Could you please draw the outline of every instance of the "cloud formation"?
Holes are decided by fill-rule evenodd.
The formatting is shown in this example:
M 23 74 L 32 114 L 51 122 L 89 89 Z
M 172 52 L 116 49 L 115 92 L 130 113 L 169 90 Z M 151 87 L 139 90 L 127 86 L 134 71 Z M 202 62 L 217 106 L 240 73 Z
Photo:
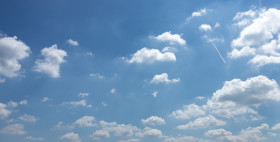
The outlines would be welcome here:
M 18 39 L 15 35 L 14 37 L 0 37 L 0 76 L 9 77 L 15 77 L 19 75 L 18 72 L 21 68 L 21 64 L 18 62 L 30 56 L 31 51 L 29 46 L 28 46 L 23 42 L 19 40 Z M 3 82 L 3 79 L 1 79 L 2 81 L 0 82 Z
M 167 31 L 169 32 L 165 32 L 155 37 L 152 37 L 159 41 L 163 42 L 167 42 L 171 45 L 179 44 L 180 45 L 186 45 L 186 41 L 180 37 L 183 35 L 176 34 L 172 34 L 171 31 Z
M 148 63 L 150 64 L 156 62 L 174 62 L 176 61 L 176 57 L 174 53 L 170 52 L 166 52 L 162 53 L 160 50 L 156 49 L 154 49 L 142 48 L 132 55 L 131 59 L 128 60 L 129 63 L 140 63 L 138 64 L 144 63 Z
M 167 83 L 165 84 L 174 83 L 178 83 L 180 80 L 180 78 L 174 79 L 170 79 L 172 80 L 168 79 L 168 74 L 167 73 L 163 73 L 161 74 L 156 74 L 150 82 L 151 83 L 157 84 L 162 83 Z
M 53 78 L 59 78 L 60 76 L 60 64 L 64 62 L 65 62 L 64 57 L 68 55 L 67 54 L 66 51 L 62 50 L 63 49 L 58 49 L 56 44 L 49 47 L 43 48 L 41 51 L 41 55 L 45 58 L 43 59 L 37 59 L 35 62 L 36 66 L 35 64 L 34 70 L 37 72 L 43 73 L 48 75 Z
M 166 123 L 164 119 L 157 116 L 152 116 L 146 119 L 142 119 L 141 122 L 146 125 L 164 125 Z

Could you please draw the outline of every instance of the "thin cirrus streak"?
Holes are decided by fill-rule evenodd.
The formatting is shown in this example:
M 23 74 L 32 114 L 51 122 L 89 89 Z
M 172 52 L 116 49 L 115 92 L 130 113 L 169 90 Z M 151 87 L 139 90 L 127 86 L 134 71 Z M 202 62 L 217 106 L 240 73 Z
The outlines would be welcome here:
M 212 40 L 210 40 L 211 44 L 213 45 L 220 57 L 224 63 L 226 63 L 224 59 L 220 53 L 218 49 L 215 44 L 214 44 Z

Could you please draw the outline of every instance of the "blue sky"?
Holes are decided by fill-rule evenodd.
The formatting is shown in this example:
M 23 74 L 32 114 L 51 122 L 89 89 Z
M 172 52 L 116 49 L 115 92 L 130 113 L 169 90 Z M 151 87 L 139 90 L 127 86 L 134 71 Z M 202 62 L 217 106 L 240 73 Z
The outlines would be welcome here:
M 275 0 L 214 0 L 210 1 L 202 0 L 191 1 L 177 0 L 134 1 L 128 0 L 115 1 L 111 0 L 90 0 L 78 1 L 70 0 L 27 1 L 1 0 L 0 6 L 0 140 L 7 142 L 23 141 L 84 142 L 96 141 L 107 142 L 238 142 L 262 141 L 279 142 L 280 136 L 280 114 L 278 110 L 280 106 L 279 72 L 280 56 L 280 3 Z

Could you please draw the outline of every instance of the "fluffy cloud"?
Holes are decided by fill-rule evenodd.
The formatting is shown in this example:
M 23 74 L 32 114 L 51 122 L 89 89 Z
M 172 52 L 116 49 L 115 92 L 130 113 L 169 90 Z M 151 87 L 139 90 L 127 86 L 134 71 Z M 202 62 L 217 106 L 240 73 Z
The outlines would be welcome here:
M 190 136 L 183 136 L 181 137 L 166 137 L 164 140 L 164 142 L 203 142 L 203 140 Z
M 0 103 L 0 120 L 7 118 L 7 117 L 13 112 L 7 109 L 7 105 L 2 103 Z
M 279 130 L 280 128 L 280 123 L 275 124 L 271 129 L 274 130 Z
M 156 98 L 158 94 L 158 92 L 156 91 L 152 93 L 152 96 Z
M 139 132 L 137 135 L 137 136 L 142 137 L 161 137 L 162 135 L 162 134 L 161 130 L 151 128 L 147 127 L 146 126 L 143 130 L 143 132 Z
M 233 49 L 231 53 L 229 53 L 229 57 L 234 58 L 239 58 L 245 56 L 252 56 L 254 57 L 247 62 L 254 65 L 256 65 L 258 68 L 267 64 L 279 64 L 280 55 L 279 51 L 280 47 L 280 38 L 279 40 L 280 25 L 278 21 L 280 20 L 280 10 L 272 8 L 268 9 L 263 9 L 254 11 L 250 10 L 246 12 L 237 13 L 233 20 L 240 21 L 236 24 L 244 27 L 240 33 L 239 37 L 232 41 L 232 47 Z
M 56 44 L 50 47 L 43 48 L 41 51 L 41 53 L 44 58 L 43 60 L 41 59 L 37 59 L 35 63 L 36 64 L 34 68 L 35 71 L 38 72 L 44 73 L 48 75 L 53 78 L 59 78 L 60 76 L 60 64 L 64 62 L 65 62 L 64 57 L 68 55 L 67 54 L 64 50 L 60 49 L 58 49 Z
M 71 132 L 69 133 L 68 133 L 60 137 L 61 140 L 69 140 L 71 142 L 81 142 L 81 140 L 78 134 L 73 133 L 75 132 Z
M 231 101 L 237 104 L 246 105 L 257 105 L 271 101 L 280 101 L 280 91 L 277 82 L 274 80 L 270 80 L 269 78 L 260 75 L 260 76 L 249 78 L 245 81 L 243 81 L 239 79 L 234 79 L 230 81 L 226 81 L 223 86 L 222 89 L 216 91 L 213 95 L 212 100 L 221 101 L 221 102 L 226 101 Z
M 142 48 L 132 55 L 132 58 L 127 61 L 130 63 L 151 63 L 149 64 L 156 62 L 165 62 L 170 61 L 174 62 L 176 61 L 176 57 L 174 53 L 170 52 L 166 52 L 162 53 L 160 50 L 156 49 L 152 49 Z
M 0 74 L 1 76 L 10 77 L 14 77 L 18 76 L 18 72 L 21 68 L 19 61 L 29 56 L 30 52 L 30 47 L 29 47 L 23 42 L 17 39 L 17 37 L 0 37 Z
M 77 120 L 76 121 L 74 124 L 77 125 L 81 127 L 92 127 L 96 125 L 92 122 L 96 119 L 92 116 L 83 116 L 83 117 Z
M 176 52 L 177 50 L 177 48 L 175 47 L 165 47 L 160 51 L 165 52 Z
M 252 56 L 256 54 L 256 50 L 255 48 L 251 48 L 247 46 L 240 49 L 241 50 L 235 49 L 233 49 L 232 52 L 228 53 L 228 57 L 233 59 L 247 56 Z
M 26 122 L 30 122 L 34 123 L 39 119 L 31 115 L 23 114 L 25 115 L 20 116 L 19 119 Z
M 199 30 L 202 31 L 206 32 L 207 31 L 211 31 L 212 29 L 210 25 L 208 24 L 203 24 L 199 26 Z
M 67 43 L 70 45 L 74 46 L 78 46 L 79 45 L 78 42 L 71 39 L 69 39 L 68 41 L 67 39 Z
M 116 93 L 116 89 L 114 88 L 113 88 L 110 90 L 111 94 L 115 94 Z
M 88 76 L 95 78 L 103 79 L 104 77 L 105 76 L 98 74 L 94 74 L 92 73 Z
M 169 32 L 165 32 L 160 35 L 159 35 L 155 37 L 154 38 L 159 41 L 166 42 L 167 42 L 171 45 L 179 44 L 180 45 L 186 45 L 186 41 L 180 37 L 183 35 L 176 34 L 172 34 L 170 30 Z
M 13 135 L 22 135 L 26 134 L 26 131 L 24 129 L 24 125 L 20 124 L 13 124 L 9 125 L 1 129 L 0 132 L 1 133 Z
M 141 140 L 137 139 L 129 139 L 127 140 L 121 140 L 117 142 L 139 142 Z
M 232 133 L 223 129 L 217 129 L 215 130 L 210 130 L 205 133 L 204 134 L 204 135 L 212 137 L 224 136 L 228 136 L 233 134 Z
M 165 124 L 165 120 L 164 119 L 157 116 L 152 116 L 146 119 L 142 119 L 141 122 L 146 125 L 164 125 Z
M 172 83 L 176 83 L 180 81 L 180 78 L 169 80 L 168 78 L 168 74 L 167 73 L 163 73 L 161 74 L 155 75 L 151 81 L 149 82 L 152 83 L 157 84 L 162 83 L 166 83 L 167 84 Z
M 94 138 L 93 139 L 97 140 L 103 138 L 109 138 L 110 136 L 110 135 L 109 131 L 105 130 L 98 130 L 96 131 L 90 136 Z
M 184 125 L 181 125 L 177 126 L 177 129 L 196 129 L 210 127 L 217 126 L 221 126 L 226 125 L 226 122 L 215 118 L 214 116 L 210 115 L 209 116 L 203 117 L 198 118 L 193 121 L 190 122 Z
M 188 21 L 192 19 L 194 17 L 199 17 L 207 14 L 207 10 L 205 9 L 201 9 L 198 11 L 193 12 L 191 16 L 186 19 L 186 21 Z
M 25 138 L 26 140 L 39 141 L 45 140 L 45 139 L 41 137 L 37 137 L 27 136 Z
M 195 104 L 191 104 L 189 105 L 185 105 L 184 104 L 183 109 L 181 109 L 174 111 L 169 115 L 172 117 L 178 119 L 190 119 L 190 118 L 199 116 L 207 114 L 204 112 L 206 111 L 203 111 L 201 107 Z
M 18 103 L 21 105 L 27 105 L 28 103 L 28 101 L 27 100 L 23 100 Z

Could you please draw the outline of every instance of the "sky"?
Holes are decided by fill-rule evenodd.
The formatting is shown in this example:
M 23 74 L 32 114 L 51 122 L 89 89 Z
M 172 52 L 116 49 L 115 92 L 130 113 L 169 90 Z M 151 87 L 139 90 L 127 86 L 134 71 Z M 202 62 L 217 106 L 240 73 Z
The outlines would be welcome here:
M 81 1 L 71 0 L 27 0 L 23 1 L 9 0 L 0 0 L 0 141 L 9 142 L 36 142 L 158 142 L 280 142 L 280 113 L 278 109 L 280 105 L 280 68 L 280 3 L 276 0 L 149 0 L 85 0 Z

